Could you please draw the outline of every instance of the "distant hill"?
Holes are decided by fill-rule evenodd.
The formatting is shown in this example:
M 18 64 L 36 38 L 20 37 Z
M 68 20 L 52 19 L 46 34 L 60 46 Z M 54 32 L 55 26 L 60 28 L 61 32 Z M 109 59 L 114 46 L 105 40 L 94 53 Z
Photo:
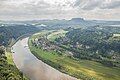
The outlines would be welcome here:
M 61 27 L 62 28 L 71 27 L 75 27 L 77 25 L 78 27 L 78 25 L 82 27 L 86 27 L 98 25 L 103 26 L 104 26 L 108 25 L 106 26 L 111 25 L 120 25 L 120 21 L 113 21 L 99 20 L 86 20 L 83 18 L 73 18 L 70 20 L 63 19 L 61 20 L 56 19 L 50 20 L 36 20 L 22 21 L 1 21 L 1 23 L 5 24 L 3 23 L 7 24 L 6 23 L 10 25 L 11 23 L 11 25 L 14 24 L 27 24 L 34 25 L 32 24 L 37 25 L 41 25 L 42 24 L 47 25 L 48 28 L 56 28 Z
M 34 33 L 38 31 L 39 31 L 38 28 L 35 27 L 30 25 L 3 25 L 5 26 L 1 26 L 0 29 L 0 44 L 5 45 L 6 45 L 6 46 L 10 43 L 11 39 L 16 39 L 22 35 L 27 34 Z
M 52 20 L 39 20 L 23 21 L 0 21 L 0 44 L 4 44 L 5 45 L 9 43 L 9 39 L 13 38 L 15 39 L 24 34 L 34 32 L 41 30 L 45 30 L 45 29 L 49 30 L 54 29 L 65 29 L 70 27 L 73 28 L 82 28 L 91 27 L 91 28 L 97 25 L 105 27 L 111 26 L 113 27 L 117 25 L 120 27 L 120 21 L 112 21 L 96 20 L 86 20 L 82 18 L 73 18 L 70 20 L 64 20 L 66 19 L 60 20 L 56 19 Z M 43 25 L 45 26 L 40 26 Z

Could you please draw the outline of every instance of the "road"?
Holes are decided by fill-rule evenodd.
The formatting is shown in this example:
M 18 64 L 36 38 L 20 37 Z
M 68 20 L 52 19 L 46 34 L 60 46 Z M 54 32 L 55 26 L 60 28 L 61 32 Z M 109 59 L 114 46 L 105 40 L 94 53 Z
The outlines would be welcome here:
M 13 55 L 13 59 L 16 65 L 20 71 L 21 71 L 32 80 L 77 80 L 77 79 L 66 74 L 62 73 L 48 65 L 40 60 L 39 60 L 31 53 L 29 48 L 28 45 L 28 39 L 30 38 L 26 37 L 28 38 L 23 38 L 23 39 L 16 42 L 17 43 L 13 45 L 12 49 Z

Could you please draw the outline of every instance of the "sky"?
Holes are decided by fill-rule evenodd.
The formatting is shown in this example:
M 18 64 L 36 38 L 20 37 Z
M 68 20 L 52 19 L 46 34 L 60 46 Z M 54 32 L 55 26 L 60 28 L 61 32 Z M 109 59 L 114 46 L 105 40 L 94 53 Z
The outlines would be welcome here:
M 93 20 L 97 19 L 104 20 L 120 20 L 120 0 L 0 0 L 0 20 L 33 20 L 50 19 L 68 19 L 81 17 L 86 19 L 89 20 L 89 19 Z

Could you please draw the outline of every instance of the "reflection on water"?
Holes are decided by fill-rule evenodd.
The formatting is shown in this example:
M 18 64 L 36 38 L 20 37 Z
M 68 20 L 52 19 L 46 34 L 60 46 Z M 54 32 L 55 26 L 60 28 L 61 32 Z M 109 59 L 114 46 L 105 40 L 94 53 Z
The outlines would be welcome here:
M 14 51 L 13 55 L 14 61 L 17 67 L 32 80 L 76 80 L 78 79 L 69 76 L 58 71 L 44 63 L 40 60 L 37 59 L 30 51 L 28 47 L 27 40 L 28 42 L 28 38 L 24 38 L 24 39 L 18 41 L 13 47 L 13 53 Z

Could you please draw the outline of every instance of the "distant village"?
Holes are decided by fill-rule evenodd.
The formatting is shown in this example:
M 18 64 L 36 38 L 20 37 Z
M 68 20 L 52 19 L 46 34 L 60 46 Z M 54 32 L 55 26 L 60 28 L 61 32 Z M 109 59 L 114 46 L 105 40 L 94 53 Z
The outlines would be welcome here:
M 51 42 L 44 36 L 40 37 L 39 39 L 37 38 L 33 40 L 32 39 L 32 44 L 37 47 L 43 50 L 48 51 L 54 51 L 58 53 L 59 55 L 63 55 L 63 52 L 65 56 L 73 56 L 73 53 L 71 51 L 65 50 L 65 49 L 60 47 L 60 44 L 62 43 L 57 43 Z
M 68 38 L 64 37 L 65 38 L 60 38 L 59 41 L 56 41 L 52 42 L 48 40 L 46 36 L 41 36 L 41 37 L 33 39 L 32 42 L 33 46 L 34 46 L 41 49 L 45 51 L 54 51 L 61 55 L 70 56 L 72 57 L 74 53 L 75 55 L 75 52 L 71 50 L 67 49 L 65 49 L 64 47 L 60 47 L 65 45 L 64 44 L 71 42 L 70 41 Z M 67 46 L 71 49 L 73 49 L 82 48 L 80 49 L 84 48 L 89 49 L 90 47 L 86 45 L 87 46 L 78 43 L 77 41 L 75 44 L 69 44 L 69 46 Z

